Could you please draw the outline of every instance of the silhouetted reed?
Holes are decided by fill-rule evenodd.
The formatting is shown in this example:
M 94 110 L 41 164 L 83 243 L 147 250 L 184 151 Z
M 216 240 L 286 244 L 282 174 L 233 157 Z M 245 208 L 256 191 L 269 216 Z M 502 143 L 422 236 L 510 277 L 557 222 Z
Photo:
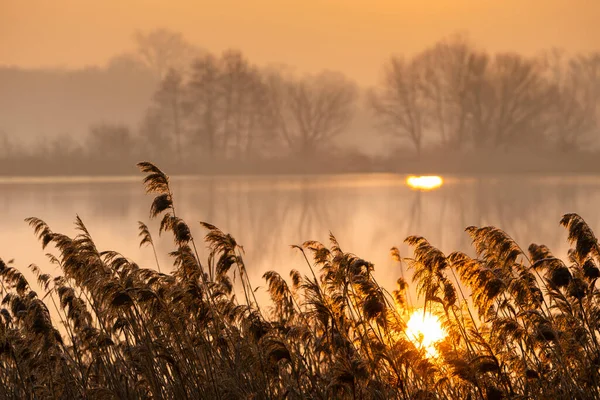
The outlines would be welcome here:
M 41 219 L 27 218 L 44 248 L 50 247 L 49 262 L 60 267 L 61 275 L 54 278 L 35 265 L 30 265 L 42 293 L 35 293 L 23 274 L 11 263 L 0 262 L 0 289 L 3 293 L 0 323 L 0 398 L 197 399 L 320 399 L 337 398 L 360 399 L 579 399 L 600 398 L 600 344 L 600 292 L 595 285 L 600 275 L 598 242 L 590 227 L 576 214 L 566 214 L 560 222 L 568 229 L 568 240 L 573 246 L 566 261 L 555 258 L 547 247 L 533 244 L 525 251 L 504 232 L 494 227 L 467 227 L 477 255 L 473 258 L 457 251 L 446 256 L 424 238 L 413 235 L 406 240 L 413 248 L 413 258 L 402 258 L 396 248 L 391 249 L 394 259 L 413 268 L 413 282 L 426 310 L 438 315 L 448 336 L 436 345 L 436 354 L 430 354 L 407 334 L 406 322 L 413 311 L 407 297 L 408 283 L 399 278 L 397 290 L 390 293 L 373 278 L 374 265 L 344 250 L 332 235 L 329 247 L 311 240 L 295 247 L 307 261 L 308 276 L 292 269 L 288 280 L 275 271 L 264 273 L 271 302 L 260 305 L 246 271 L 242 248 L 232 236 L 207 223 L 202 223 L 210 256 L 201 262 L 190 227 L 178 216 L 168 176 L 151 163 L 139 163 L 147 193 L 155 194 L 149 217 L 160 219 L 159 235 L 169 233 L 173 237 L 172 273 L 161 273 L 156 255 L 156 268 L 144 268 L 115 251 L 100 251 L 80 217 L 76 217 L 76 237 L 56 233 Z M 141 245 L 155 246 L 148 226 L 139 222 Z

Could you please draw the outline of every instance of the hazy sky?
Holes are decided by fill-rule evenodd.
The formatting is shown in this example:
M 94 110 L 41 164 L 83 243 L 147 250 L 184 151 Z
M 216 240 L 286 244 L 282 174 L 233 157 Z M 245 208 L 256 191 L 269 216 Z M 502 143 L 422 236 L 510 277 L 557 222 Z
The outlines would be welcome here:
M 337 69 L 364 83 L 376 81 L 382 62 L 392 53 L 409 53 L 419 50 L 441 38 L 457 32 L 466 32 L 478 46 L 492 50 L 515 50 L 530 54 L 555 45 L 575 51 L 600 50 L 600 0 L 194 0 L 0 0 L 0 63 L 30 67 L 45 66 L 78 67 L 91 64 L 103 64 L 114 54 L 132 49 L 132 33 L 137 29 L 148 30 L 159 26 L 182 32 L 189 40 L 207 49 L 217 51 L 230 47 L 240 48 L 256 63 L 280 62 L 296 66 L 301 71 L 316 71 L 323 68 Z

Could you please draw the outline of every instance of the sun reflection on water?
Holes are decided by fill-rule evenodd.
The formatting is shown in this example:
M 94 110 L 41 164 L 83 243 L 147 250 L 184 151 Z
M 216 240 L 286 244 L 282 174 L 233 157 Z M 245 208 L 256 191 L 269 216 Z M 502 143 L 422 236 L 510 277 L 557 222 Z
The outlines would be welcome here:
M 438 176 L 409 176 L 406 180 L 407 185 L 413 189 L 422 190 L 431 190 L 436 189 L 442 186 L 443 182 L 442 177 Z

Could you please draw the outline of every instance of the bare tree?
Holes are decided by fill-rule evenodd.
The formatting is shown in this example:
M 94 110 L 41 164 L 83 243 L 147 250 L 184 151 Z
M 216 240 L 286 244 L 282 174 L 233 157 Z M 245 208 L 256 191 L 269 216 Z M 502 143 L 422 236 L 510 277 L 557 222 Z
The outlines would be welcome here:
M 268 113 L 265 106 L 267 97 L 267 88 L 260 73 L 256 67 L 250 64 L 237 49 L 224 52 L 220 60 L 221 70 L 221 82 L 220 86 L 223 97 L 223 107 L 222 114 L 223 122 L 222 142 L 221 146 L 226 155 L 231 149 L 235 158 L 247 157 L 258 153 L 270 136 L 271 129 L 269 128 L 267 119 Z
M 594 105 L 595 110 L 597 115 L 600 111 L 600 51 L 586 55 L 580 55 L 571 60 L 570 65 L 572 72 L 582 87 L 586 88 L 585 93 L 585 102 Z
M 330 72 L 323 72 L 317 75 L 296 78 L 292 76 L 284 76 L 278 73 L 271 73 L 268 79 L 269 91 L 269 106 L 274 110 L 272 116 L 280 138 L 290 151 L 305 156 L 314 156 L 320 148 L 332 144 L 332 140 L 338 136 L 350 123 L 356 103 L 357 95 L 357 90 L 354 83 L 341 74 Z
M 240 158 L 256 156 L 264 146 L 272 129 L 268 124 L 272 121 L 269 117 L 270 113 L 267 106 L 267 86 L 257 68 L 249 63 L 239 51 L 230 50 L 223 53 L 220 58 L 209 55 L 197 60 L 192 69 L 191 78 L 186 87 L 187 94 L 186 109 L 187 121 L 193 144 L 202 147 L 210 157 L 218 156 Z
M 190 132 L 191 144 L 201 149 L 211 158 L 216 157 L 219 149 L 219 137 L 220 133 L 219 126 L 222 122 L 220 112 L 222 109 L 223 98 L 220 86 L 221 82 L 221 76 L 218 59 L 212 55 L 209 54 L 196 60 L 193 65 L 190 80 L 187 86 L 186 107 L 186 114 Z
M 573 76 L 577 83 L 577 86 L 581 88 L 581 102 L 585 104 L 594 115 L 595 125 L 594 134 L 596 141 L 600 135 L 600 52 L 596 52 L 588 55 L 575 57 L 570 64 Z
M 397 139 L 409 141 L 414 147 L 418 155 L 422 151 L 427 122 L 426 111 L 426 98 L 422 89 L 424 77 L 423 72 L 416 63 L 397 57 L 392 57 L 385 66 L 383 79 L 379 87 L 370 91 L 368 99 L 369 104 L 372 109 L 382 131 Z
M 146 114 L 142 131 L 146 137 L 151 148 L 156 152 L 158 156 L 171 153 L 173 148 L 178 161 L 181 162 L 183 157 L 182 145 L 183 137 L 183 123 L 184 89 L 181 74 L 174 69 L 170 69 L 160 84 L 153 97 L 153 103 Z
M 594 79 L 598 80 L 596 84 L 600 83 L 600 72 L 595 79 L 593 74 L 585 76 L 586 59 L 579 57 L 570 60 L 564 52 L 555 49 L 542 56 L 546 75 L 555 87 L 555 95 L 553 104 L 547 112 L 549 121 L 548 128 L 548 137 L 556 143 L 557 148 L 563 151 L 571 151 L 579 149 L 584 145 L 590 144 L 592 139 L 598 128 L 597 117 L 598 97 L 593 96 Z
M 514 54 L 498 54 L 492 60 L 485 54 L 473 50 L 465 40 L 460 38 L 447 42 L 441 42 L 409 61 L 395 56 L 385 65 L 382 83 L 369 94 L 369 103 L 383 131 L 401 140 L 408 140 L 420 155 L 426 140 L 431 142 L 438 138 L 442 146 L 457 149 L 465 147 L 469 142 L 476 148 L 507 148 L 513 145 L 525 145 L 539 142 L 546 135 L 549 124 L 547 113 L 553 103 L 556 93 L 554 86 L 543 76 L 541 63 L 534 59 L 530 59 Z
M 77 140 L 70 135 L 62 134 L 50 140 L 45 150 L 49 156 L 59 162 L 63 162 L 66 160 L 72 160 L 81 157 L 83 150 Z
M 543 117 L 544 112 L 551 106 L 554 89 L 542 75 L 542 66 L 536 59 L 528 59 L 519 55 L 507 53 L 497 55 L 490 69 L 489 79 L 492 86 L 494 95 L 489 106 L 496 110 L 492 124 L 489 128 L 494 147 L 505 147 L 517 143 L 532 142 L 543 138 L 547 122 Z
M 490 59 L 487 53 L 474 53 L 470 58 L 469 63 L 469 77 L 464 95 L 467 109 L 467 126 L 468 136 L 473 147 L 480 148 L 486 146 L 489 141 L 489 134 L 495 110 L 492 105 L 494 102 L 494 89 L 487 77 Z
M 99 158 L 105 160 L 116 160 L 123 164 L 130 163 L 130 159 L 134 152 L 135 146 L 135 139 L 127 126 L 120 124 L 101 123 L 91 126 L 85 147 L 91 158 Z
M 465 93 L 472 141 L 475 148 L 507 148 L 514 145 L 526 145 L 537 144 L 543 139 L 548 126 L 548 120 L 545 116 L 553 101 L 555 95 L 553 86 L 543 75 L 542 64 L 535 59 L 529 59 L 513 53 L 498 54 L 491 60 L 484 54 L 471 58 L 472 77 Z
M 167 73 L 171 69 L 181 70 L 189 64 L 191 60 L 201 55 L 202 51 L 188 42 L 181 33 L 162 28 L 145 33 L 138 30 L 133 36 L 137 46 L 137 51 L 140 57 L 154 72 L 157 79 L 162 80 Z
M 428 125 L 432 132 L 431 136 L 439 136 L 441 144 L 445 147 L 457 149 L 465 146 L 469 142 L 468 131 L 469 109 L 467 91 L 473 87 L 473 80 L 478 78 L 475 74 L 476 70 L 472 68 L 474 59 L 477 55 L 465 38 L 458 36 L 448 41 L 442 41 L 417 56 L 415 60 L 416 68 L 420 69 L 425 76 L 421 81 L 421 88 L 423 92 L 426 117 L 429 121 Z

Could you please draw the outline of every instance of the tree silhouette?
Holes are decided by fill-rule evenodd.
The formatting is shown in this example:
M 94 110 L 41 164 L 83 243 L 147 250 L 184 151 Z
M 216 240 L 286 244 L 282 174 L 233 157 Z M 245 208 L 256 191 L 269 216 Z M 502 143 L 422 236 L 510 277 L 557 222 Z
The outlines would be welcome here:
M 413 61 L 408 61 L 400 57 L 393 57 L 385 64 L 383 80 L 378 88 L 370 91 L 368 98 L 369 103 L 380 129 L 394 138 L 401 140 L 408 140 L 414 147 L 418 155 L 422 152 L 428 120 L 425 106 L 426 100 L 422 87 L 425 78 L 418 64 Z
M 350 123 L 356 105 L 357 91 L 355 85 L 342 74 L 330 72 L 323 72 L 316 75 L 297 78 L 290 76 L 284 76 L 280 73 L 271 73 L 268 79 L 270 101 L 269 106 L 273 108 L 273 116 L 276 128 L 282 141 L 291 152 L 303 156 L 313 156 L 321 149 L 328 145 L 332 144 L 332 140 L 344 130 Z
M 475 51 L 465 38 L 458 36 L 448 41 L 444 40 L 416 56 L 415 61 L 415 67 L 423 71 L 424 75 L 420 88 L 423 92 L 426 117 L 429 121 L 432 136 L 439 136 L 441 143 L 445 148 L 460 149 L 469 144 L 469 113 L 467 92 L 477 77 L 473 68 L 473 63 L 477 55 Z
M 157 79 L 161 80 L 167 73 L 171 69 L 181 70 L 189 64 L 192 59 L 203 53 L 203 51 L 194 46 L 187 41 L 180 32 L 176 32 L 163 28 L 159 28 L 146 33 L 138 31 L 134 34 L 134 38 L 139 56 L 154 72 Z
M 151 151 L 158 156 L 165 153 L 170 154 L 173 147 L 178 161 L 181 164 L 183 157 L 183 151 L 182 147 L 183 135 L 183 123 L 184 89 L 181 74 L 174 69 L 170 69 L 160 84 L 153 97 L 153 102 L 146 114 L 144 122 L 143 132 L 146 138 Z

